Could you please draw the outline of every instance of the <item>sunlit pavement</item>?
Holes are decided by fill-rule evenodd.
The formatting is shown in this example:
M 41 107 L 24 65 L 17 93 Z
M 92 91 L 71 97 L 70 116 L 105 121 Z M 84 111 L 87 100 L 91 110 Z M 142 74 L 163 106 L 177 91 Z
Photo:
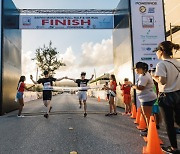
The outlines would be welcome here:
M 26 103 L 23 112 L 25 116 L 24 118 L 16 118 L 17 111 L 12 112 L 4 116 L 0 117 L 0 154 L 46 154 L 50 153 L 61 154 L 68 154 L 72 151 L 76 151 L 80 154 L 140 154 L 142 151 L 142 147 L 146 145 L 139 132 L 136 128 L 133 120 L 126 116 L 123 116 L 119 113 L 123 112 L 123 109 L 118 108 L 119 116 L 105 117 L 104 114 L 108 112 L 108 107 L 107 102 L 103 101 L 99 102 L 94 98 L 88 98 L 88 115 L 85 119 L 83 116 L 83 110 L 79 108 L 78 100 L 76 95 L 65 94 L 54 96 L 52 101 L 53 105 L 52 112 L 48 120 L 43 117 L 44 110 L 42 100 L 39 100 Z M 168 143 L 167 136 L 163 127 L 159 133 L 162 140 L 166 143 Z M 179 136 L 178 137 L 178 144 L 180 143 Z

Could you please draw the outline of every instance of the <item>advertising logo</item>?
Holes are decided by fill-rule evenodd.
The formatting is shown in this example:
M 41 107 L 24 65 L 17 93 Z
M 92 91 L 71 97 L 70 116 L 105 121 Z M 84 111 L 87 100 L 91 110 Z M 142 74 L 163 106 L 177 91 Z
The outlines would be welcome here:
M 155 8 L 154 7 L 150 7 L 148 10 L 148 13 L 155 13 Z
M 137 2 L 134 4 L 139 5 L 157 5 L 157 2 Z
M 145 61 L 149 61 L 152 60 L 152 57 L 141 57 L 141 60 Z
M 154 16 L 142 16 L 142 27 L 145 28 L 154 28 Z
M 145 13 L 146 11 L 146 7 L 144 6 L 140 6 L 139 10 L 141 13 Z
M 30 26 L 31 24 L 31 18 L 29 17 L 23 17 L 22 22 L 23 25 L 26 26 Z

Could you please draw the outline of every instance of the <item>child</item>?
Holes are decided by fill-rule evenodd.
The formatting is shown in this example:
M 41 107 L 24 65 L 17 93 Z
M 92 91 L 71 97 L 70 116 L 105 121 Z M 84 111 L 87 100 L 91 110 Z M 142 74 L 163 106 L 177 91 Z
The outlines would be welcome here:
M 122 86 L 120 82 L 119 85 L 120 85 L 122 92 L 123 100 L 125 107 L 125 113 L 122 114 L 124 115 L 131 115 L 131 104 L 130 106 L 131 102 L 131 93 L 130 95 L 131 89 L 131 83 L 130 83 L 128 78 L 126 78 L 124 79 L 124 83 Z

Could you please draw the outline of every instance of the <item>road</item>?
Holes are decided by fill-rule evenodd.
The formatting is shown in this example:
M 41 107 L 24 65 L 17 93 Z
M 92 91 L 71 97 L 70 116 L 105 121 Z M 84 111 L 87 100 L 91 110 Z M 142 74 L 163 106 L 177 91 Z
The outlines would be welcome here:
M 122 109 L 118 109 L 118 116 L 106 117 L 103 115 L 108 112 L 108 107 L 107 102 L 103 101 L 99 102 L 94 98 L 88 98 L 88 115 L 85 119 L 83 116 L 83 110 L 79 108 L 78 100 L 76 95 L 65 94 L 54 96 L 52 101 L 53 107 L 52 112 L 48 120 L 43 117 L 45 109 L 43 105 L 42 100 L 38 100 L 26 103 L 23 112 L 25 116 L 24 118 L 16 118 L 17 111 L 12 112 L 4 116 L 0 117 L 0 154 L 68 154 L 72 151 L 76 151 L 80 154 L 140 154 L 142 151 L 142 147 L 146 144 L 140 135 L 133 122 L 133 120 L 126 116 L 121 116 Z M 166 136 L 164 140 L 167 140 Z

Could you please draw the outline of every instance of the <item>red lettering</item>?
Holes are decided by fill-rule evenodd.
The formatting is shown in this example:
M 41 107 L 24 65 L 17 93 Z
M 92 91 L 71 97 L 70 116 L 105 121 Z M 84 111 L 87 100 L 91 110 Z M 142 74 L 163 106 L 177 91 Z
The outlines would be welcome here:
M 52 25 L 54 25 L 54 20 L 52 18 L 50 21 L 51 26 Z
M 60 25 L 58 24 L 66 25 L 66 20 L 61 21 L 59 20 L 55 20 L 55 25 Z
M 68 19 L 68 25 L 71 25 L 71 20 Z
M 81 20 L 81 25 L 84 25 L 86 22 L 89 26 L 91 23 L 91 22 L 92 21 L 88 20 L 87 21 Z
M 42 25 L 46 25 L 44 24 L 49 23 L 49 21 L 44 19 L 42 21 Z
M 72 20 L 72 22 L 73 24 L 71 25 L 79 25 L 79 21 L 77 20 Z

